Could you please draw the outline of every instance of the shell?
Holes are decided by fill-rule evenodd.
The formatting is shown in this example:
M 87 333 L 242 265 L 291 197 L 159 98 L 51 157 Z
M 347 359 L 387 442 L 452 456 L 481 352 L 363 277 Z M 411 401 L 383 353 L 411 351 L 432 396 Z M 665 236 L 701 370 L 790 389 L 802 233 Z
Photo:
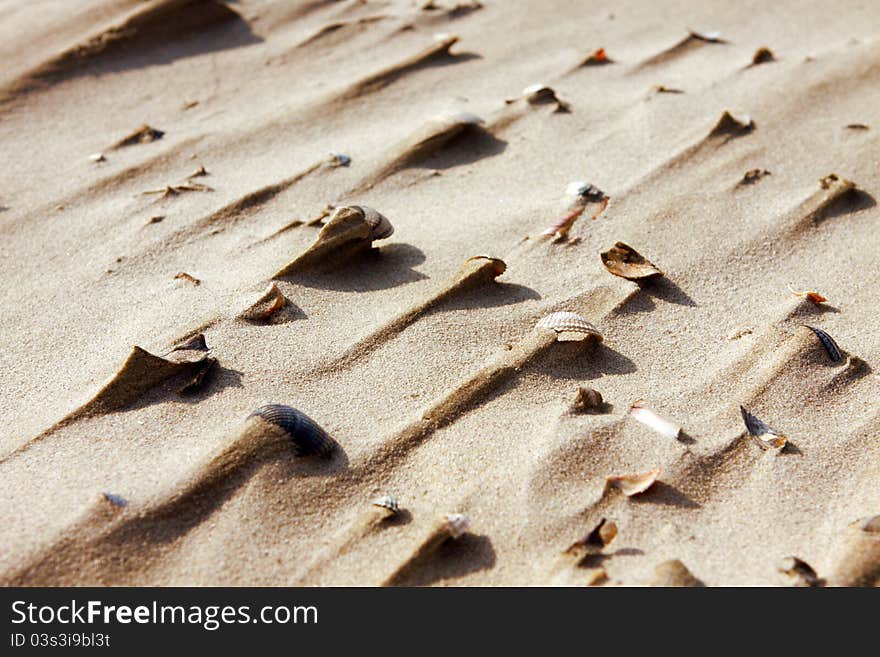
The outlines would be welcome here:
M 680 560 L 675 559 L 660 563 L 655 567 L 651 585 L 661 587 L 702 587 L 706 585 L 695 576 L 691 572 Z
M 804 325 L 808 328 L 818 337 L 832 362 L 836 363 L 842 361 L 844 357 L 843 354 L 835 341 L 827 332 L 812 326 Z
M 769 48 L 765 47 L 759 47 L 755 52 L 752 59 L 752 65 L 758 65 L 764 63 L 770 62 L 775 60 L 775 57 L 773 53 Z
M 643 473 L 635 473 L 620 475 L 610 476 L 606 478 L 606 489 L 611 488 L 618 488 L 628 497 L 642 493 L 649 489 L 657 480 L 661 472 L 659 468 L 656 468 Z
M 330 159 L 331 163 L 335 166 L 347 167 L 351 162 L 351 158 L 347 155 L 342 153 L 336 152 L 330 152 Z
M 457 539 L 468 531 L 470 522 L 468 517 L 466 515 L 458 513 L 449 513 L 444 515 L 444 528 L 451 538 Z
M 552 313 L 544 317 L 536 324 L 536 328 L 552 329 L 557 333 L 571 333 L 580 334 L 584 337 L 592 336 L 601 341 L 602 337 L 601 333 L 588 321 L 579 315 L 572 312 L 563 311 Z
M 522 95 L 529 104 L 538 105 L 557 103 L 561 102 L 557 96 L 555 90 L 548 86 L 541 84 L 535 84 L 527 87 L 522 91 Z
M 682 430 L 680 426 L 674 424 L 656 414 L 652 410 L 641 405 L 640 400 L 633 403 L 630 410 L 630 414 L 634 419 L 657 432 L 669 438 L 675 439 L 679 438 Z
M 613 248 L 603 252 L 600 256 L 604 266 L 612 274 L 630 280 L 640 280 L 663 276 L 663 272 L 634 249 L 623 242 L 616 242 Z
M 770 171 L 765 169 L 756 168 L 746 171 L 742 178 L 737 185 L 741 186 L 752 185 L 759 181 L 762 178 L 768 175 L 772 175 Z
M 313 454 L 325 458 L 329 458 L 337 447 L 337 443 L 313 420 L 301 411 L 289 406 L 278 404 L 268 404 L 260 407 L 252 412 L 248 417 L 257 417 L 282 429 L 290 438 L 296 455 L 309 455 Z
M 724 41 L 720 31 L 716 31 L 702 32 L 694 30 L 689 31 L 690 36 L 700 40 L 712 43 L 723 43 Z
M 740 406 L 740 411 L 746 427 L 749 433 L 763 449 L 767 449 L 771 448 L 778 449 L 782 449 L 788 440 L 786 436 L 776 431 L 750 413 L 742 406 Z
M 603 65 L 612 63 L 612 60 L 608 56 L 604 47 L 600 47 L 594 51 L 582 62 L 581 66 L 592 66 Z
M 105 492 L 102 494 L 105 500 L 115 507 L 122 508 L 126 507 L 129 502 L 119 495 L 111 493 Z
M 394 496 L 386 495 L 372 501 L 372 505 L 378 507 L 388 510 L 393 515 L 397 515 L 400 511 L 398 501 Z
M 565 191 L 567 195 L 583 198 L 590 202 L 602 202 L 607 198 L 606 194 L 596 186 L 586 181 L 573 181 L 567 185 Z
M 210 351 L 210 349 L 207 345 L 204 334 L 200 333 L 174 346 L 171 351 L 187 350 L 206 351 Z
M 823 585 L 822 581 L 817 575 L 814 569 L 807 563 L 797 557 L 790 556 L 783 559 L 778 568 L 779 571 L 791 579 L 793 586 L 802 587 L 818 587 Z
M 793 294 L 798 297 L 806 299 L 816 304 L 827 302 L 827 298 L 815 291 L 805 291 L 797 290 L 790 288 Z
M 577 395 L 570 406 L 569 411 L 573 413 L 591 413 L 602 412 L 605 406 L 601 393 L 593 388 L 585 387 L 579 387 Z
M 98 152 L 89 156 L 89 159 L 93 162 L 98 163 L 107 161 L 105 156 L 102 152 Z
M 502 275 L 506 270 L 507 266 L 505 262 L 501 259 L 486 255 L 479 255 L 470 257 L 465 260 L 465 263 L 480 261 L 489 261 L 493 264 L 492 272 L 495 277 Z
M 259 321 L 266 320 L 285 306 L 287 301 L 280 289 L 276 283 L 271 283 L 265 291 L 249 306 L 238 315 L 239 318 L 252 321 Z
M 363 215 L 364 219 L 371 229 L 372 233 L 372 239 L 377 240 L 384 239 L 391 236 L 395 231 L 390 221 L 383 215 L 374 209 L 366 206 L 349 206 L 360 211 Z
M 600 551 L 612 542 L 618 533 L 618 529 L 615 523 L 603 517 L 595 527 L 583 537 L 574 543 L 565 550 L 564 554 L 594 553 Z

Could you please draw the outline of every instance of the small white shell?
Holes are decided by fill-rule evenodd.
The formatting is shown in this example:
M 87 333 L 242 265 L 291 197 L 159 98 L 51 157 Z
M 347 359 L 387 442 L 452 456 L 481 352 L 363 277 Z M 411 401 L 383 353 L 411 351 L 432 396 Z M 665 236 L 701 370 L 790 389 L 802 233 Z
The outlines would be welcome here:
M 398 501 L 394 496 L 386 495 L 372 501 L 372 505 L 388 510 L 392 515 L 396 515 L 400 512 Z
M 536 325 L 537 328 L 542 328 L 551 329 L 558 333 L 576 333 L 585 336 L 593 336 L 600 340 L 602 339 L 602 335 L 591 323 L 581 316 L 573 312 L 562 311 L 549 314 L 540 320 Z
M 592 201 L 600 201 L 605 198 L 605 194 L 601 190 L 591 183 L 587 181 L 573 181 L 568 184 L 565 191 L 566 195 L 577 197 L 584 197 Z
M 634 419 L 664 436 L 674 439 L 679 439 L 681 432 L 681 427 L 672 423 L 656 414 L 654 411 L 641 405 L 641 400 L 634 402 L 630 410 L 630 414 Z
M 468 530 L 470 522 L 468 517 L 466 515 L 457 513 L 449 513 L 444 516 L 446 530 L 449 534 L 451 538 L 456 539 L 465 534 Z
M 88 158 L 93 162 L 97 163 L 106 161 L 106 158 L 104 154 L 100 152 L 92 154 Z

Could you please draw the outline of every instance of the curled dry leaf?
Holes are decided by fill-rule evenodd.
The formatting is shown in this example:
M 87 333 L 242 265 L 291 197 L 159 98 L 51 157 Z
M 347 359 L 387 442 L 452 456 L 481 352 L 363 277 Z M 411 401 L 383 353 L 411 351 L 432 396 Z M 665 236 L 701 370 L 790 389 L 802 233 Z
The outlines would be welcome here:
M 640 280 L 663 276 L 663 272 L 629 245 L 622 242 L 616 242 L 615 246 L 601 254 L 602 263 L 608 271 L 614 275 L 630 280 Z
M 680 426 L 676 425 L 661 417 L 650 409 L 642 405 L 641 400 L 638 400 L 631 405 L 630 414 L 634 419 L 657 432 L 669 438 L 675 439 L 679 438 L 682 430 Z
M 606 491 L 610 488 L 616 488 L 622 491 L 625 496 L 630 497 L 647 491 L 657 480 L 661 472 L 659 468 L 655 468 L 646 472 L 610 476 L 606 478 Z

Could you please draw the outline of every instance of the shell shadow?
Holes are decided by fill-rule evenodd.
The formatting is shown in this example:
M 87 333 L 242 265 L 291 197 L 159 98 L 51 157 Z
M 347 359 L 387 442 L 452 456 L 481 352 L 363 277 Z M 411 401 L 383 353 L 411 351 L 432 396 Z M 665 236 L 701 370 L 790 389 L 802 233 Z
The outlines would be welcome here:
M 556 379 L 589 380 L 599 378 L 604 375 L 619 375 L 637 372 L 636 364 L 627 357 L 604 344 L 585 349 L 580 342 L 562 342 L 557 344 L 546 357 L 533 365 L 530 370 Z
M 674 282 L 665 276 L 654 279 L 645 280 L 639 283 L 639 286 L 642 291 L 654 298 L 662 300 L 672 304 L 693 307 L 697 306 L 696 302 L 679 286 Z
M 700 504 L 673 486 L 658 480 L 653 486 L 643 493 L 631 497 L 629 501 L 639 504 L 653 504 L 688 509 L 696 509 L 701 507 Z
M 498 138 L 480 126 L 475 125 L 467 127 L 451 140 L 441 149 L 422 160 L 412 164 L 410 168 L 419 169 L 444 170 L 473 163 L 482 159 L 503 153 L 506 149 L 508 142 Z
M 411 512 L 406 509 L 399 509 L 398 513 L 383 518 L 379 523 L 381 527 L 391 527 L 404 526 L 410 524 L 413 518 Z
M 875 207 L 877 204 L 873 196 L 869 193 L 859 188 L 854 187 L 832 202 L 829 207 L 825 208 L 821 215 L 822 220 L 826 220 L 832 218 L 854 213 Z
M 495 565 L 497 558 L 490 539 L 484 535 L 466 534 L 458 539 L 446 541 L 435 551 L 430 559 L 416 568 L 403 579 L 395 583 L 398 586 L 427 586 L 442 580 L 456 579 L 466 575 L 488 569 Z
M 330 290 L 360 292 L 388 289 L 428 278 L 413 268 L 424 262 L 426 257 L 422 250 L 407 243 L 393 243 L 371 251 L 347 263 L 340 268 L 329 272 L 319 272 L 299 273 L 294 277 L 279 277 L 283 279 L 293 279 L 297 284 L 307 287 Z
M 638 548 L 621 548 L 611 552 L 605 552 L 585 555 L 577 564 L 577 568 L 595 568 L 601 566 L 604 562 L 613 558 L 629 556 L 640 556 L 646 553 Z
M 279 471 L 285 475 L 301 478 L 314 477 L 327 477 L 345 473 L 348 469 L 349 458 L 340 444 L 334 451 L 331 457 L 327 459 L 316 457 L 300 457 L 292 456 L 278 464 Z
M 178 391 L 178 397 L 182 400 L 188 403 L 196 403 L 218 392 L 227 388 L 243 388 L 242 380 L 244 373 L 235 369 L 223 367 L 218 362 L 207 375 L 203 385 L 193 392 L 187 393 Z
M 523 285 L 512 283 L 498 283 L 474 290 L 454 299 L 443 305 L 443 310 L 464 310 L 506 306 L 521 303 L 528 300 L 537 300 L 543 298 L 536 290 Z

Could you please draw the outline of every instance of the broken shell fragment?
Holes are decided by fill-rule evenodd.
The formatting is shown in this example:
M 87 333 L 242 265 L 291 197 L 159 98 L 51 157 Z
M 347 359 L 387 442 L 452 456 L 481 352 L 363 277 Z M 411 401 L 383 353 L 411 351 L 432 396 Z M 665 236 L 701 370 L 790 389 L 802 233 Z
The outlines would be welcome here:
M 538 105 L 556 103 L 560 102 L 555 92 L 551 87 L 541 84 L 534 84 L 522 90 L 522 95 L 529 104 Z
M 647 491 L 657 480 L 661 472 L 659 468 L 655 468 L 646 472 L 610 476 L 606 478 L 605 490 L 612 488 L 616 488 L 622 491 L 625 496 L 630 497 Z
M 754 54 L 751 62 L 753 66 L 758 65 L 764 63 L 775 61 L 775 57 L 773 53 L 769 48 L 765 47 L 761 47 L 756 50 Z
M 757 182 L 762 178 L 771 174 L 770 170 L 756 168 L 747 171 L 739 182 L 739 186 L 751 185 Z
M 604 267 L 612 274 L 630 280 L 640 280 L 663 276 L 663 272 L 634 249 L 623 242 L 616 242 L 614 246 L 600 255 Z
M 641 399 L 632 404 L 630 414 L 634 419 L 664 436 L 674 439 L 679 439 L 681 432 L 681 427 L 672 423 L 658 415 L 650 409 L 645 407 L 641 404 Z
M 337 447 L 337 443 L 317 423 L 304 413 L 292 407 L 279 404 L 268 404 L 257 408 L 247 418 L 257 418 L 277 427 L 285 433 L 292 443 L 295 454 L 299 456 L 316 455 L 325 458 L 329 458 Z
M 569 413 L 599 413 L 603 412 L 605 405 L 601 393 L 592 388 L 586 387 L 579 387 L 577 395 L 569 408 Z
M 336 152 L 330 152 L 330 161 L 332 165 L 342 167 L 347 167 L 351 162 L 351 158 L 347 155 L 342 153 Z
M 726 43 L 726 40 L 722 38 L 720 31 L 714 31 L 702 32 L 693 30 L 689 30 L 689 35 L 694 38 L 711 43 Z
M 792 293 L 796 296 L 807 300 L 817 304 L 823 303 L 827 301 L 825 297 L 819 293 L 814 291 L 803 291 L 797 290 L 790 288 Z
M 394 496 L 386 495 L 372 501 L 372 505 L 388 511 L 390 515 L 397 515 L 400 511 L 398 501 Z
M 594 51 L 582 62 L 580 66 L 600 66 L 613 63 L 613 60 L 609 58 L 604 47 L 600 47 Z
M 607 207 L 609 199 L 599 188 L 586 181 L 576 181 L 570 183 L 566 188 L 566 194 L 575 197 L 574 201 L 569 205 L 565 214 L 541 233 L 545 236 L 553 236 L 560 239 L 566 238 L 574 223 L 582 214 L 589 203 L 596 203 L 600 204 L 591 217 L 595 220 Z
M 651 586 L 660 587 L 702 587 L 706 585 L 690 572 L 688 568 L 680 560 L 676 559 L 664 562 L 655 566 L 653 577 L 651 581 Z
M 199 333 L 175 345 L 168 353 L 179 351 L 210 351 L 210 349 L 207 345 L 205 337 L 203 333 Z
M 466 515 L 458 513 L 449 513 L 444 516 L 444 522 L 443 527 L 446 532 L 452 539 L 456 539 L 462 536 L 468 531 L 470 523 L 469 519 Z
M 182 394 L 187 395 L 196 393 L 202 389 L 209 375 L 213 370 L 217 363 L 217 359 L 211 357 L 207 357 L 200 361 L 200 365 L 185 384 L 177 390 Z
M 347 206 L 336 208 L 319 233 L 315 242 L 303 253 L 275 274 L 279 277 L 314 268 L 326 268 L 341 264 L 354 257 L 371 249 L 373 241 L 389 237 L 394 231 L 392 224 L 386 217 L 374 209 L 364 206 Z
M 790 556 L 783 559 L 778 568 L 779 572 L 785 575 L 790 581 L 792 586 L 801 587 L 819 587 L 823 585 L 823 581 L 818 577 L 814 569 L 806 562 L 794 556 Z
M 567 195 L 585 199 L 590 202 L 600 202 L 604 201 L 608 198 L 603 191 L 591 183 L 586 181 L 573 181 L 567 185 L 565 191 Z
M 776 431 L 750 413 L 742 406 L 740 406 L 741 415 L 750 436 L 764 449 L 775 449 L 780 450 L 784 447 L 788 440 L 786 436 Z
M 119 508 L 123 508 L 128 505 L 128 501 L 121 496 L 113 493 L 104 492 L 102 494 L 104 499 L 108 502 L 113 506 Z
M 602 518 L 598 524 L 582 538 L 576 541 L 563 552 L 566 554 L 581 555 L 592 554 L 599 552 L 613 541 L 619 531 L 616 524 L 612 521 Z
M 837 363 L 843 360 L 844 356 L 834 339 L 829 334 L 823 330 L 809 325 L 804 325 L 805 327 L 810 329 L 819 339 L 832 362 Z
M 572 334 L 579 339 L 585 339 L 591 337 L 595 338 L 600 342 L 602 339 L 602 335 L 591 323 L 581 316 L 573 312 L 562 311 L 549 314 L 536 323 L 536 328 L 553 330 L 558 334 Z
M 89 158 L 91 161 L 96 163 L 105 162 L 106 158 L 104 154 L 100 152 L 90 155 Z
M 287 301 L 283 294 L 276 283 L 272 283 L 256 300 L 243 311 L 239 314 L 237 318 L 252 321 L 265 321 L 285 306 Z

